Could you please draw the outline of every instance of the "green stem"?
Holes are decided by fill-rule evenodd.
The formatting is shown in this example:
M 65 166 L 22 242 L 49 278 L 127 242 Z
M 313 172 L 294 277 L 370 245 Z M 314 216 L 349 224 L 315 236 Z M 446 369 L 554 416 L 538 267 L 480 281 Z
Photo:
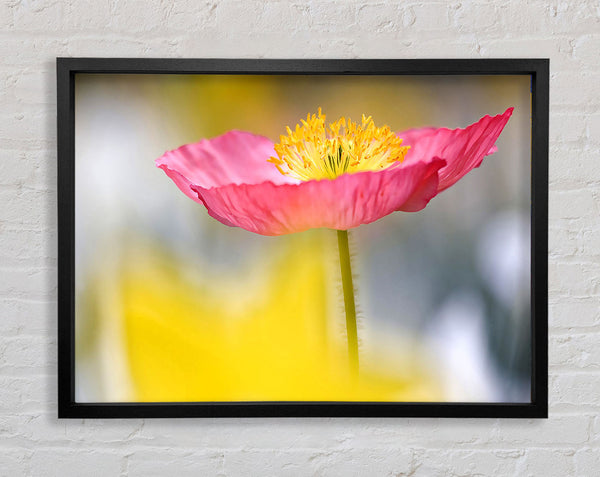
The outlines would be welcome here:
M 348 348 L 349 365 L 353 376 L 358 376 L 359 362 L 358 345 L 356 315 L 353 280 L 352 276 L 351 263 L 348 240 L 348 232 L 345 230 L 338 230 L 337 233 L 341 272 L 345 307 Z

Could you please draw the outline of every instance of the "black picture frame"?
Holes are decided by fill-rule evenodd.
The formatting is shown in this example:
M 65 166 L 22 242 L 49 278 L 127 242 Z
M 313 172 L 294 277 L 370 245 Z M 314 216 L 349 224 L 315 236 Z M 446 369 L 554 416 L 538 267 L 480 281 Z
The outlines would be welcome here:
M 57 58 L 58 228 L 58 418 L 151 418 L 212 417 L 456 417 L 513 418 L 548 418 L 547 299 L 548 203 L 549 59 L 435 59 L 361 60 L 266 60 L 244 59 L 152 59 L 130 58 Z M 118 403 L 79 403 L 75 401 L 75 112 L 75 77 L 76 73 L 131 74 L 239 74 L 440 75 L 530 75 L 532 99 L 531 165 L 531 403 L 407 403 L 314 402 Z

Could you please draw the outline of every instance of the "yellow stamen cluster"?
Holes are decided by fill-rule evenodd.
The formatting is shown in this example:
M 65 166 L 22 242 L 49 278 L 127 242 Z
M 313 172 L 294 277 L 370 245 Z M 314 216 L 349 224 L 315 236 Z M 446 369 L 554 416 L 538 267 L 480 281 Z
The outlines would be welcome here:
M 278 157 L 271 157 L 268 161 L 274 164 L 282 174 L 302 180 L 325 179 L 333 179 L 345 173 L 382 170 L 397 162 L 402 162 L 410 146 L 402 146 L 402 141 L 388 126 L 376 127 L 371 117 L 363 115 L 361 125 L 343 117 L 326 126 L 326 117 L 319 108 L 317 116 L 308 114 L 306 120 L 302 120 L 293 131 L 287 126 L 287 136 L 280 136 L 280 142 L 274 146 Z

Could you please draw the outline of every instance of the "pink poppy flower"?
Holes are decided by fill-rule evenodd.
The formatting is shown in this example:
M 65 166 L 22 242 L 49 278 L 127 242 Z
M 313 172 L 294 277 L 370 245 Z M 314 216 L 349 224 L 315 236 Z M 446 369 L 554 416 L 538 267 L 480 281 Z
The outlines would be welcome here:
M 513 108 L 509 108 L 502 115 L 486 116 L 464 129 L 423 128 L 394 133 L 387 126 L 377 128 L 370 117 L 363 117 L 361 123 L 348 122 L 343 118 L 327 126 L 321 111 L 304 121 L 275 144 L 268 138 L 247 132 L 233 130 L 215 138 L 186 145 L 165 154 L 155 161 L 186 195 L 205 206 L 212 217 L 229 226 L 236 226 L 261 235 L 282 235 L 322 227 L 345 230 L 373 222 L 395 211 L 413 212 L 423 209 L 431 199 L 481 164 L 484 157 L 496 151 L 495 143 L 512 114 Z

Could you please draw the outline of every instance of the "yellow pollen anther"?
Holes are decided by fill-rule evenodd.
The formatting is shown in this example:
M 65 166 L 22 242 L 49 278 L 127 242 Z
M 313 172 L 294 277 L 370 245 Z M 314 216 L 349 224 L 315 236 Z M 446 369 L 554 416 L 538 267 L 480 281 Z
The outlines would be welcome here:
M 319 107 L 317 115 L 310 115 L 293 129 L 286 127 L 287 136 L 280 136 L 280 142 L 274 146 L 278 157 L 271 157 L 268 161 L 274 164 L 281 173 L 304 181 L 316 179 L 333 179 L 345 173 L 353 173 L 365 171 L 375 171 L 385 169 L 398 162 L 402 162 L 410 146 L 402 146 L 402 141 L 388 126 L 376 127 L 371 116 L 362 116 L 361 125 L 343 117 L 327 126 L 325 122 L 326 117 Z

